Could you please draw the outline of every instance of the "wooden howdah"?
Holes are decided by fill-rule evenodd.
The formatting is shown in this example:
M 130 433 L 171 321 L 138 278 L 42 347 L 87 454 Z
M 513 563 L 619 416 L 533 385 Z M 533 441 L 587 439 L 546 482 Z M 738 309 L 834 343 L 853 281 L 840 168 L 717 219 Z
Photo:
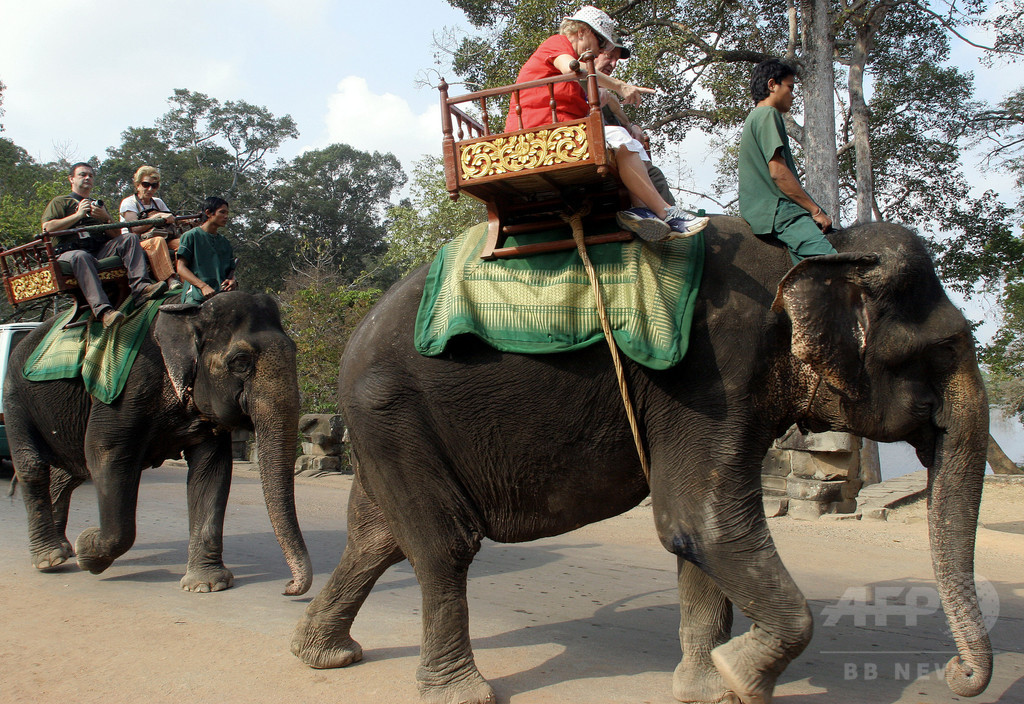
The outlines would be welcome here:
M 552 229 L 565 225 L 561 216 L 584 209 L 584 231 L 613 220 L 616 211 L 629 207 L 629 195 L 619 180 L 612 153 L 606 148 L 592 53 L 586 51 L 580 61 L 586 72 L 586 89 L 589 111 L 583 119 L 558 122 L 553 86 L 561 82 L 579 80 L 574 73 L 450 97 L 447 83 L 440 81 L 444 165 L 447 191 L 454 201 L 463 191 L 487 205 L 488 235 L 481 257 L 485 259 L 525 255 L 576 247 L 567 226 L 564 238 L 516 247 L 504 247 L 508 236 Z M 550 98 L 552 123 L 523 130 L 518 96 L 523 89 L 546 87 Z M 514 106 L 520 130 L 494 133 L 491 129 L 492 114 L 503 128 L 510 100 Z M 623 230 L 585 238 L 588 244 L 631 240 L 633 235 Z M 479 111 L 479 118 L 468 113 L 468 105 Z
M 151 218 L 127 224 L 123 222 L 96 225 L 49 233 L 43 233 L 35 240 L 0 252 L 0 269 L 7 298 L 13 306 L 61 294 L 68 294 L 74 297 L 76 309 L 86 305 L 76 278 L 66 263 L 62 266 L 55 252 L 55 238 L 85 232 L 132 227 L 149 224 L 154 225 L 164 224 L 163 218 Z M 126 268 L 118 257 L 109 257 L 97 263 L 98 273 L 101 283 L 110 290 L 112 303 L 116 308 L 126 299 L 130 292 Z M 176 218 L 176 223 L 198 219 L 198 214 Z

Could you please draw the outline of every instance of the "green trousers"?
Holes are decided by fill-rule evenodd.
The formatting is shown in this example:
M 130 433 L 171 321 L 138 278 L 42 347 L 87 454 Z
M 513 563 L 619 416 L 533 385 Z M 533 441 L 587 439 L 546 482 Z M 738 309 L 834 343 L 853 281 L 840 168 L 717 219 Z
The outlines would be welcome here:
M 780 200 L 777 207 L 772 234 L 787 246 L 794 265 L 806 257 L 826 254 L 836 254 L 835 250 L 826 238 L 807 210 L 793 202 L 788 200 Z

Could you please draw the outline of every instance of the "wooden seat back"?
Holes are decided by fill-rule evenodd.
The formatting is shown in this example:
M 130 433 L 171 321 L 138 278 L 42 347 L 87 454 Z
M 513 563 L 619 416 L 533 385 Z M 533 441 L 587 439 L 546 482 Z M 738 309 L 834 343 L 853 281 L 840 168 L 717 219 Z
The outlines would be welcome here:
M 463 191 L 488 205 L 488 239 L 481 256 L 486 259 L 574 247 L 571 239 L 519 248 L 502 248 L 506 236 L 561 225 L 558 213 L 577 208 L 586 203 L 592 218 L 607 219 L 617 210 L 628 206 L 628 197 L 618 179 L 612 152 L 606 149 L 593 56 L 587 51 L 579 61 L 585 67 L 588 114 L 580 119 L 559 122 L 554 89 L 556 84 L 579 79 L 573 73 L 450 97 L 446 81 L 440 83 L 443 142 L 442 146 L 447 190 L 454 201 Z M 519 98 L 522 90 L 547 88 L 552 122 L 543 126 L 524 128 Z M 499 108 L 511 104 L 520 129 L 509 132 L 491 130 L 492 116 L 496 114 L 504 128 L 506 112 Z M 633 238 L 630 232 L 616 235 L 621 241 Z M 479 112 L 479 118 L 468 113 L 469 104 Z

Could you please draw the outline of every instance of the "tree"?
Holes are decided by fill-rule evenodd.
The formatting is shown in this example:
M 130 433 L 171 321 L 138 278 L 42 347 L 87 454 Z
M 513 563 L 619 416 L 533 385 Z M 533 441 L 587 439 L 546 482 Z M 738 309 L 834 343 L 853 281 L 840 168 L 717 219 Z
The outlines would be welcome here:
M 393 192 L 404 184 L 406 179 L 398 160 L 392 153 L 364 152 L 344 144 L 333 144 L 323 149 L 306 151 L 290 163 L 279 166 L 272 174 L 273 184 L 268 215 L 272 230 L 294 241 L 295 252 L 304 266 L 332 269 L 348 282 L 355 279 L 366 267 L 373 256 L 384 252 L 386 229 L 382 221 Z
M 381 290 L 352 291 L 335 276 L 312 268 L 291 275 L 282 298 L 282 313 L 285 330 L 295 342 L 302 413 L 338 413 L 336 387 L 341 356 L 348 339 L 358 323 L 381 294 Z
M 382 269 L 393 268 L 398 278 L 423 263 L 430 261 L 443 245 L 470 227 L 486 220 L 486 210 L 483 204 L 463 193 L 459 200 L 452 201 L 446 188 L 442 159 L 438 156 L 427 156 L 415 163 L 411 181 L 411 198 L 388 210 L 388 250 L 377 266 Z

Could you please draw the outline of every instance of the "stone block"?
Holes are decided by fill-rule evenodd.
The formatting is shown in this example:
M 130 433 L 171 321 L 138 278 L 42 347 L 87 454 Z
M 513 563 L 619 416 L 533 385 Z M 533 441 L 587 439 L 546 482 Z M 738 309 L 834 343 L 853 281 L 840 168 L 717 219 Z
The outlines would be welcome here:
M 842 500 L 855 500 L 864 484 L 864 481 L 858 477 L 853 478 L 849 478 L 843 483 L 842 490 Z
M 776 448 L 770 448 L 767 453 L 762 463 L 762 475 L 766 475 L 780 477 L 785 477 L 791 473 L 790 454 L 788 451 Z
M 864 519 L 876 520 L 880 520 L 884 521 L 887 520 L 888 513 L 888 509 L 883 507 L 874 507 L 865 509 L 864 508 L 863 515 Z
M 776 442 L 777 447 L 784 449 L 819 452 L 852 452 L 860 447 L 860 438 L 847 433 L 835 432 L 814 433 L 804 434 L 794 431 L 786 435 Z
M 832 514 L 854 514 L 857 510 L 857 501 L 853 498 L 830 502 L 827 513 Z
M 824 481 L 794 476 L 790 476 L 787 480 L 787 495 L 792 498 L 827 503 L 840 500 L 844 481 Z
M 817 521 L 826 510 L 827 505 L 817 501 L 801 499 L 790 498 L 788 504 L 787 515 L 796 520 Z
M 310 442 L 303 441 L 301 445 L 303 455 L 316 456 L 323 456 L 328 454 L 325 448 L 321 445 Z
M 857 473 L 857 462 L 860 458 L 854 453 L 835 453 L 797 452 L 793 451 L 791 457 L 792 475 L 825 480 L 845 479 L 848 475 Z
M 337 473 L 341 471 L 342 462 L 340 457 L 334 456 L 317 456 L 312 458 L 311 467 L 318 472 L 322 472 Z
M 340 416 L 328 414 L 306 414 L 301 417 L 299 423 L 299 431 L 302 437 L 304 454 L 324 456 L 325 455 L 339 456 L 342 451 L 342 442 L 344 427 Z
M 769 497 L 765 496 L 763 502 L 765 516 L 769 518 L 783 516 L 787 513 L 788 499 L 784 497 Z
M 762 490 L 765 495 L 786 495 L 787 483 L 786 478 L 766 475 L 762 475 Z

